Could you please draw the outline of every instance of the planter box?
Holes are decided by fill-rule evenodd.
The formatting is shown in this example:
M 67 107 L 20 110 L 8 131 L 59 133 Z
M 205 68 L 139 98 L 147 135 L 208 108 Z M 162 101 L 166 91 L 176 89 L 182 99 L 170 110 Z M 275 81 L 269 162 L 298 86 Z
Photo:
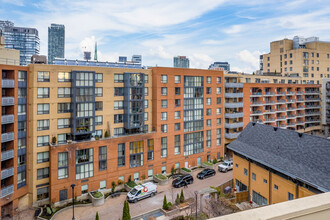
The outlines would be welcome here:
M 162 209 L 161 208 L 162 212 L 166 215 L 164 216 L 171 216 L 179 213 L 180 211 L 177 207 L 174 209 L 169 211 Z
M 181 211 L 184 210 L 190 207 L 189 203 L 187 202 L 185 202 L 180 204 L 176 207 Z
M 160 185 L 167 185 L 169 181 L 169 179 L 165 176 L 167 179 L 163 180 L 159 178 L 158 178 L 155 176 L 153 176 L 153 180 L 159 184 Z
M 194 173 L 189 169 L 191 172 L 188 172 L 184 170 L 181 168 L 179 172 L 179 173 L 184 174 L 188 174 L 192 175 Z
M 103 192 L 99 192 L 102 194 L 102 197 L 98 198 L 95 198 L 92 194 L 92 192 L 89 192 L 89 195 L 92 201 L 92 203 L 94 207 L 101 206 L 104 204 L 104 196 Z
M 209 168 L 214 169 L 214 164 L 210 165 L 208 165 L 203 163 L 200 165 L 204 168 Z
M 128 193 L 132 188 L 125 183 L 124 188 Z

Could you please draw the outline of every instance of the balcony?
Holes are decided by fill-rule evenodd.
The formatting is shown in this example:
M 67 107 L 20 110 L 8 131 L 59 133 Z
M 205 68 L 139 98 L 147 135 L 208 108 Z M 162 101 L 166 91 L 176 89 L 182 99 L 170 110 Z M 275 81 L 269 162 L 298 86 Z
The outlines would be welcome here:
M 297 120 L 296 125 L 304 125 L 306 123 L 303 121 L 298 121 Z
M 261 115 L 264 113 L 262 111 L 258 110 L 259 111 L 254 111 L 249 115 L 252 116 Z
M 252 106 L 262 106 L 263 104 L 263 102 L 261 101 L 257 101 L 253 102 L 249 105 Z
M 5 179 L 14 175 L 14 168 L 12 167 L 10 168 L 1 170 L 1 180 Z
M 275 122 L 275 118 L 265 118 L 264 124 L 265 123 L 271 123 Z
M 305 109 L 318 109 L 322 107 L 319 105 L 307 105 L 306 104 Z
M 263 124 L 263 121 L 260 119 L 253 119 L 252 122 L 257 123 Z
M 288 107 L 287 110 L 288 111 L 296 111 L 296 108 L 292 107 Z
M 225 88 L 243 88 L 243 83 L 225 83 Z
M 6 197 L 7 196 L 13 194 L 14 190 L 14 185 L 9 185 L 9 186 L 2 188 L 1 189 L 1 194 L 0 198 Z
M 243 93 L 225 93 L 225 98 L 243 98 Z
M 275 101 L 267 101 L 263 104 L 266 105 L 275 105 Z
M 14 97 L 2 97 L 2 106 L 11 106 L 15 104 L 14 99 Z
M 242 132 L 238 132 L 236 133 L 225 133 L 225 138 L 230 139 L 236 139 L 241 133 Z
M 2 88 L 14 88 L 15 86 L 14 80 L 10 79 L 2 79 Z
M 265 95 L 263 96 L 274 96 L 276 94 L 273 92 L 265 92 Z
M 307 91 L 306 90 L 305 95 L 309 95 L 313 94 L 317 95 L 321 92 L 317 91 Z
M 286 109 L 284 108 L 279 108 L 275 111 L 278 112 L 286 112 Z
M 297 91 L 297 93 L 296 91 L 297 95 L 303 95 L 305 93 L 302 91 Z
M 286 128 L 287 127 L 286 124 L 280 124 L 279 127 L 282 128 Z
M 284 92 L 277 92 L 276 96 L 285 96 L 287 94 Z
M 279 116 L 281 117 L 278 117 L 274 120 L 277 121 L 281 121 L 286 120 L 286 117 L 284 116 Z
M 321 99 L 319 98 L 305 98 L 305 102 L 317 101 L 321 101 Z
M 305 108 L 305 106 L 297 106 L 297 110 L 304 110 Z
M 288 122 L 287 127 L 295 127 L 296 125 L 296 123 L 289 123 Z
M 1 143 L 12 141 L 14 140 L 14 132 L 10 132 L 2 134 L 1 135 Z
M 2 151 L 1 154 L 1 161 L 3 161 L 14 158 L 14 150 L 9 150 L 7 151 Z
M 225 108 L 242 108 L 243 107 L 243 103 L 241 102 L 239 103 L 225 103 Z
M 298 114 L 297 113 L 296 118 L 303 117 L 306 115 L 304 114 Z
M 243 117 L 243 113 L 226 113 L 225 116 L 225 118 L 242 118 Z
M 286 101 L 284 99 L 280 99 L 276 101 L 278 102 L 276 103 L 283 103 L 283 105 Z
M 295 92 L 290 92 L 292 91 L 286 93 L 287 96 L 294 95 L 295 95 Z
M 287 101 L 285 102 L 290 103 L 295 103 L 295 99 L 287 99 Z
M 306 100 L 304 99 L 297 99 L 296 103 L 297 102 L 304 102 Z
M 262 92 L 252 92 L 252 96 L 251 94 L 250 97 L 262 97 Z
M 295 119 L 297 117 L 294 115 L 287 115 L 287 119 Z
M 308 123 L 320 123 L 321 120 L 319 119 L 306 119 L 305 121 L 306 125 Z
M 270 109 L 272 110 L 265 110 L 264 114 L 275 114 L 275 109 Z
M 234 129 L 235 128 L 239 128 L 243 127 L 243 122 L 240 122 L 236 123 L 225 123 L 225 128 Z
M 7 124 L 14 123 L 14 115 L 3 115 L 1 118 L 1 124 Z
M 306 117 L 307 116 L 315 115 L 319 115 L 322 113 L 320 112 L 305 112 Z

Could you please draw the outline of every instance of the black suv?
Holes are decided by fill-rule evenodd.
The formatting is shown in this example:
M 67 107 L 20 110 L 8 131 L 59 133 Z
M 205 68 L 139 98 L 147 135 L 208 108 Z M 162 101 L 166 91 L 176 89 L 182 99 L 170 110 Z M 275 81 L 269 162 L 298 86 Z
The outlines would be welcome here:
M 185 186 L 189 184 L 192 184 L 194 180 L 192 176 L 189 174 L 176 178 L 174 181 L 173 179 L 172 186 L 176 188 L 181 188 L 179 187 Z
M 207 178 L 211 176 L 214 176 L 216 173 L 214 169 L 210 169 L 208 168 L 206 169 L 205 169 L 199 173 L 197 174 L 197 178 L 199 179 L 203 179 Z

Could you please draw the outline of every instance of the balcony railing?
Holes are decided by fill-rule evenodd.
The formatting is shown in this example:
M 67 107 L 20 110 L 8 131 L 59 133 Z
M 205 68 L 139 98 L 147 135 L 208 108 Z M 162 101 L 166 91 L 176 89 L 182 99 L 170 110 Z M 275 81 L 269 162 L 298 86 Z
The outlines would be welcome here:
M 243 122 L 238 122 L 240 123 L 225 123 L 225 128 L 234 129 L 235 128 L 239 128 L 243 127 Z
M 4 124 L 14 123 L 14 115 L 3 115 L 1 118 L 1 123 Z
M 14 88 L 15 86 L 14 80 L 12 79 L 2 79 L 2 88 Z
M 310 94 L 319 94 L 321 92 L 317 91 L 305 91 L 305 95 Z
M 14 140 L 14 132 L 11 132 L 7 133 L 1 134 L 1 143 L 12 141 Z
M 305 115 L 319 115 L 322 113 L 320 112 L 305 112 Z
M 276 121 L 286 120 L 286 117 L 284 116 L 281 116 L 277 117 Z
M 242 108 L 243 107 L 243 103 L 241 102 L 239 103 L 225 103 L 225 108 Z
M 284 92 L 277 92 L 276 96 L 283 96 L 287 94 Z
M 270 105 L 275 104 L 275 101 L 267 101 L 263 104 L 266 105 Z
M 225 93 L 225 98 L 243 98 L 243 93 Z
M 1 189 L 1 198 L 5 197 L 12 194 L 14 191 L 14 185 L 9 185 L 9 186 L 2 188 Z
M 297 126 L 299 124 L 305 124 L 305 122 L 303 121 L 298 121 L 296 122 Z
M 15 104 L 14 97 L 2 97 L 2 106 L 11 106 Z
M 1 170 L 1 180 L 5 179 L 14 175 L 14 168 L 12 167 L 10 168 Z
M 273 92 L 265 92 L 265 95 L 263 96 L 274 96 L 276 94 Z
M 296 125 L 296 123 L 289 123 L 288 122 L 287 127 L 295 127 Z
M 287 111 L 295 111 L 297 109 L 293 107 L 288 107 Z
M 259 106 L 263 105 L 263 102 L 259 101 L 254 101 L 256 102 L 252 102 L 251 105 L 252 106 Z
M 306 115 L 304 114 L 298 114 L 296 115 L 297 119 L 299 117 L 304 117 Z
M 267 110 L 263 113 L 266 114 L 274 114 L 275 113 L 275 109 L 269 109 L 271 110 Z
M 277 100 L 277 103 L 283 103 L 287 102 L 283 99 L 279 99 L 281 100 Z
M 279 108 L 275 111 L 279 112 L 283 112 L 287 110 L 284 108 Z
M 242 132 L 238 132 L 236 133 L 225 133 L 225 138 L 230 139 L 236 139 L 241 133 Z
M 287 115 L 287 118 L 289 119 L 293 119 L 297 116 L 293 115 Z
M 321 108 L 321 106 L 319 105 L 306 105 L 305 108 Z
M 3 161 L 14 158 L 14 150 L 9 150 L 7 151 L 2 151 L 1 154 L 1 161 Z
M 250 96 L 259 97 L 257 96 L 262 96 L 262 92 L 252 92 L 252 95 Z
M 264 123 L 275 122 L 275 118 L 266 118 L 264 122 Z
M 305 93 L 302 91 L 297 91 L 297 93 L 296 91 L 297 95 L 303 95 Z
M 322 120 L 320 119 L 307 119 L 306 118 L 305 123 L 318 123 Z
M 318 98 L 305 98 L 305 102 L 312 101 L 319 101 L 322 99 Z
M 225 83 L 225 87 L 228 88 L 243 88 L 243 83 Z
M 297 102 L 304 102 L 306 100 L 304 99 L 297 99 L 296 103 Z
M 257 123 L 261 123 L 262 125 L 263 121 L 260 119 L 256 119 L 252 120 L 252 122 Z
M 264 113 L 262 111 L 258 110 L 259 111 L 254 111 L 250 114 L 253 115 L 262 115 Z
M 295 95 L 295 92 L 287 92 L 286 96 L 287 95 Z
M 287 101 L 285 102 L 290 103 L 294 103 L 296 101 L 293 99 L 287 99 Z
M 225 118 L 242 118 L 243 117 L 243 113 L 226 113 L 225 116 Z

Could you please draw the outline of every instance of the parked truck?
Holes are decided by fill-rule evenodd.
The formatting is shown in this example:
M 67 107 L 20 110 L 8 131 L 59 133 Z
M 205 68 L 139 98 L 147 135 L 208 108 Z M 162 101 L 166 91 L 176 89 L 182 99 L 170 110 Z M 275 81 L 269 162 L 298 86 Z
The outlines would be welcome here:
M 134 203 L 145 198 L 154 196 L 157 192 L 157 185 L 151 182 L 148 182 L 141 185 L 138 185 L 136 186 L 128 192 L 127 196 L 127 200 L 128 202 L 132 202 Z

